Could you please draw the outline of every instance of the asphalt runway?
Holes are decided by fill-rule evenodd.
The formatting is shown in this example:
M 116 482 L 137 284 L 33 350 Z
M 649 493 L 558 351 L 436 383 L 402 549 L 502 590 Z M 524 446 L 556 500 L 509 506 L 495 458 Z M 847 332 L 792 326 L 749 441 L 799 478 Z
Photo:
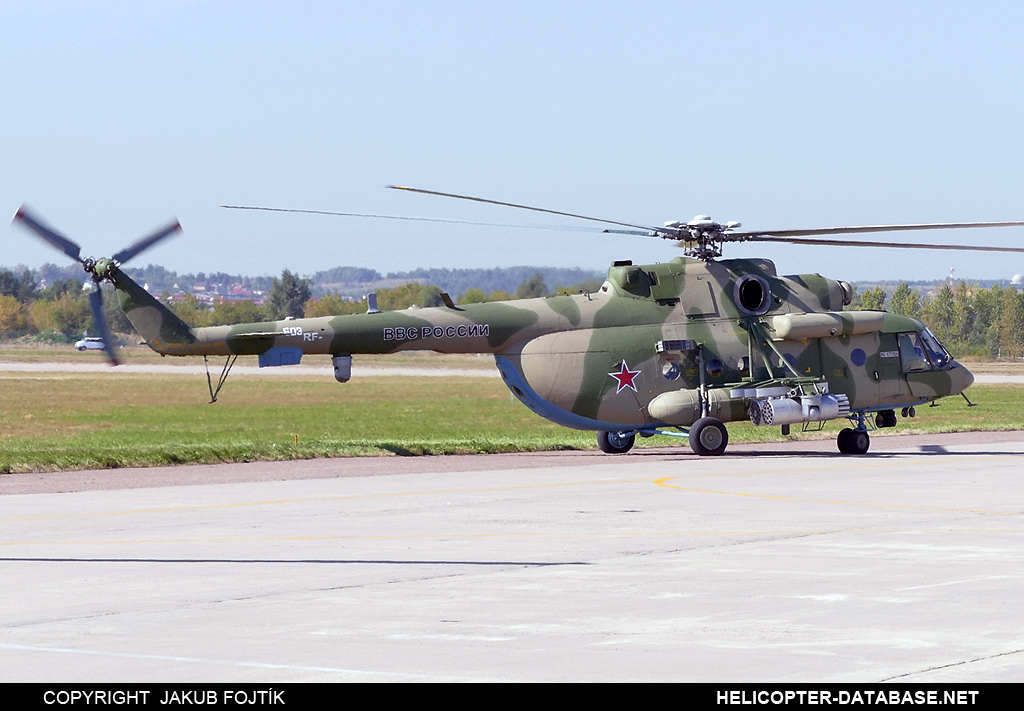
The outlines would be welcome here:
M 697 458 L 683 448 L 645 450 L 618 457 L 589 453 L 321 460 L 2 477 L 7 494 L 0 496 L 3 593 L 0 680 L 61 682 L 534 681 L 1024 682 L 1024 634 L 1018 606 L 1024 587 L 1024 433 L 875 438 L 864 457 L 839 456 L 832 442 L 736 446 L 721 458 Z

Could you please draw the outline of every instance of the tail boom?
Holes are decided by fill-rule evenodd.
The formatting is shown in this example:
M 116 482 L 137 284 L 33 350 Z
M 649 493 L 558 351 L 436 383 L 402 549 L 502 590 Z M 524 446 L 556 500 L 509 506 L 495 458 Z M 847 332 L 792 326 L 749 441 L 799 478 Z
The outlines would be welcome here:
M 129 320 L 151 349 L 163 355 L 184 355 L 197 341 L 193 330 L 167 307 L 128 277 L 119 269 L 113 268 L 106 277 L 115 285 L 120 306 Z

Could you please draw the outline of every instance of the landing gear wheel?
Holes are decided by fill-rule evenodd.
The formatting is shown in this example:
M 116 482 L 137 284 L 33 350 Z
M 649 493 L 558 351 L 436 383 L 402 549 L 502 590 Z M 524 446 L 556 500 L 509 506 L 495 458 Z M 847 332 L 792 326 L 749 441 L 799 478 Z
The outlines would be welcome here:
M 635 440 L 635 435 L 631 435 L 625 436 L 619 432 L 599 431 L 597 437 L 599 447 L 603 453 L 616 454 L 622 454 L 627 452 L 633 447 Z
M 893 427 L 897 426 L 897 418 L 894 410 L 889 410 L 885 411 L 881 411 L 876 414 L 875 421 L 876 427 L 883 428 Z M 903 410 L 903 416 L 906 417 L 908 412 L 905 407 Z
M 850 436 L 854 434 L 855 430 L 848 428 L 844 428 L 839 433 L 837 437 L 837 446 L 840 453 L 847 454 L 852 453 L 850 443 Z
M 702 456 L 717 456 L 724 452 L 728 443 L 728 433 L 724 424 L 716 418 L 710 417 L 698 419 L 690 429 L 688 437 L 689 443 L 695 454 Z
M 870 444 L 870 439 L 869 435 L 866 431 L 849 428 L 844 428 L 839 434 L 837 438 L 837 443 L 839 451 L 844 454 L 864 454 L 868 451 Z

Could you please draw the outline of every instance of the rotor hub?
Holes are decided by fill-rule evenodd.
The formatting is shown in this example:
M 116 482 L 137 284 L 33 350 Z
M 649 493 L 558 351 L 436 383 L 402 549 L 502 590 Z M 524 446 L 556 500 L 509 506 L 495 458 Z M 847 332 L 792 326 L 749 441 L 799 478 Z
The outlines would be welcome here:
M 97 281 L 106 280 L 111 281 L 113 271 L 117 268 L 118 264 L 115 260 L 108 258 L 102 258 L 98 260 L 86 260 L 92 263 L 92 269 L 87 268 L 93 275 Z

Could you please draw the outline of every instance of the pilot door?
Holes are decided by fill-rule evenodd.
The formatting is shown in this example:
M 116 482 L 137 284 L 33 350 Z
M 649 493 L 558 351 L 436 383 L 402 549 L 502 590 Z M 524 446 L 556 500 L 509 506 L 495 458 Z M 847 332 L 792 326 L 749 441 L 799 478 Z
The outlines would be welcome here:
M 909 398 L 909 393 L 905 377 L 902 376 L 903 369 L 897 335 L 892 333 L 879 333 L 879 347 L 877 367 L 879 391 L 879 405 L 896 405 Z

